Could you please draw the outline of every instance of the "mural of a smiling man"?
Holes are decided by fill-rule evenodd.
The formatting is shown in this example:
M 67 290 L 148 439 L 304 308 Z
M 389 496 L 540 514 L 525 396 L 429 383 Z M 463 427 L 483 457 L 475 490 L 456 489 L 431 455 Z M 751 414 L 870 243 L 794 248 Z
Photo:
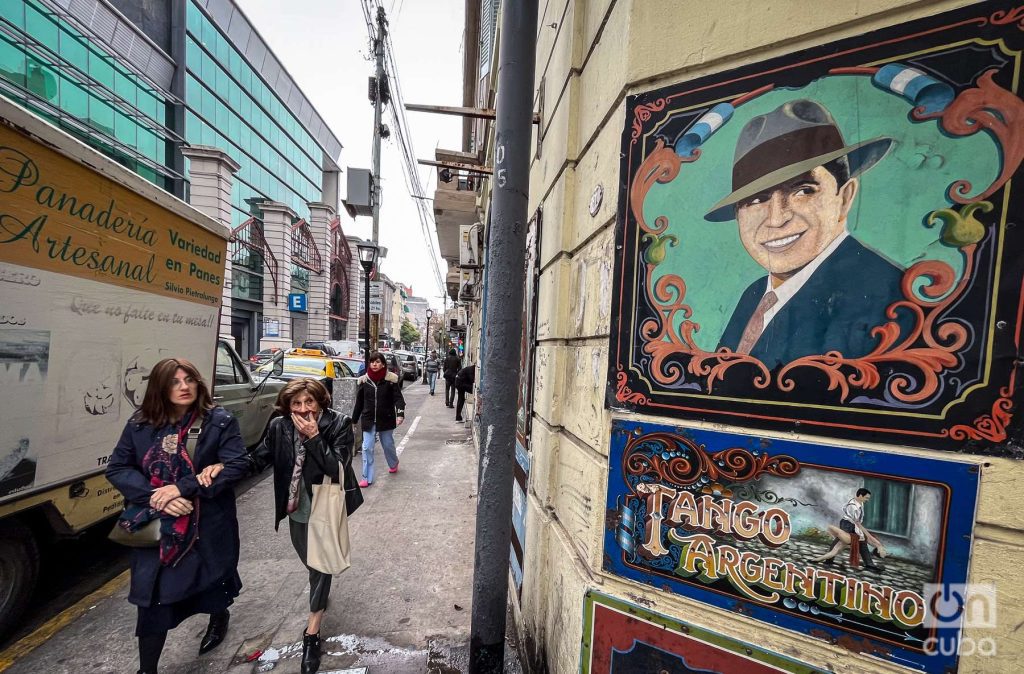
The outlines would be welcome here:
M 886 309 L 893 302 L 904 298 L 900 289 L 903 270 L 849 235 L 847 219 L 859 189 L 859 176 L 887 155 L 893 140 L 884 136 L 848 146 L 828 109 L 814 101 L 799 98 L 750 120 L 740 133 L 734 158 L 731 193 L 718 202 L 704 218 L 712 222 L 737 221 L 740 240 L 750 256 L 769 273 L 751 284 L 741 296 L 719 344 L 738 353 L 751 354 L 772 368 L 805 356 L 837 351 L 849 358 L 869 354 L 879 341 L 870 330 L 887 322 Z

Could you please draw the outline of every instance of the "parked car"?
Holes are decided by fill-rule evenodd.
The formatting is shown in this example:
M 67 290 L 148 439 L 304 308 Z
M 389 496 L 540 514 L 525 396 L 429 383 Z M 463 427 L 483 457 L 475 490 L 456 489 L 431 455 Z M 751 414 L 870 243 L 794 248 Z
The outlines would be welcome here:
M 244 444 L 248 447 L 254 446 L 261 440 L 274 411 L 274 404 L 279 392 L 286 384 L 275 377 L 275 369 L 280 370 L 280 356 L 272 355 L 270 360 L 263 365 L 260 373 L 254 377 L 234 350 L 223 340 L 218 340 L 213 387 L 213 400 L 231 413 L 239 423 Z
M 275 354 L 283 350 L 279 347 L 274 347 L 272 348 L 264 349 L 254 354 L 249 357 L 249 366 L 250 370 L 254 370 L 272 360 Z
M 396 356 L 400 365 L 402 374 L 401 375 L 404 379 L 415 380 L 419 377 L 419 367 L 415 353 L 404 351 L 393 351 L 392 353 Z
M 361 357 L 347 357 L 343 356 L 340 359 L 347 364 L 356 376 L 362 375 L 365 371 L 365 360 Z
M 273 375 L 277 378 L 287 381 L 298 378 L 310 378 L 319 379 L 332 394 L 334 388 L 333 384 L 336 379 L 355 376 L 348 364 L 338 357 L 331 356 L 321 350 L 314 349 L 296 348 L 284 352 L 282 373 Z M 259 374 L 267 371 L 269 365 L 264 365 L 257 370 Z
M 395 373 L 398 377 L 399 381 L 399 388 L 402 389 L 405 381 L 404 374 L 397 356 L 392 351 L 386 351 L 381 353 L 385 357 L 388 371 Z
M 324 351 L 327 355 L 336 356 L 353 356 L 358 355 L 361 351 L 358 344 L 355 340 L 327 340 L 323 341 L 309 341 L 303 342 L 301 348 L 308 349 L 314 349 Z

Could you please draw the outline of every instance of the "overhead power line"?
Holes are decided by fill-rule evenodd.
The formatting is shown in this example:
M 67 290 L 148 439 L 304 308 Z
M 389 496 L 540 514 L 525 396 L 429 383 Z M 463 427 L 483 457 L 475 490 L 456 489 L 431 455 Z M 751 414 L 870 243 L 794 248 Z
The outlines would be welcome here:
M 439 255 L 432 212 L 426 202 L 423 184 L 418 171 L 409 123 L 405 116 L 404 98 L 393 47 L 389 32 L 384 33 L 385 70 L 388 76 L 391 96 L 390 110 L 394 136 L 401 160 L 405 182 L 409 195 L 415 205 L 432 270 L 438 288 L 441 292 L 445 292 L 445 285 L 438 261 Z M 362 7 L 369 37 L 372 46 L 378 38 L 373 18 L 380 4 L 380 0 L 363 0 Z

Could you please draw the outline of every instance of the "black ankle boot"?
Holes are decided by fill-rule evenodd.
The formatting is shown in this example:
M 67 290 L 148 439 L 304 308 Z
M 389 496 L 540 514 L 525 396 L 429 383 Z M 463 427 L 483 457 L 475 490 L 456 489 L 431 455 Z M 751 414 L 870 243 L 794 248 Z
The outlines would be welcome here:
M 304 631 L 303 636 L 303 651 L 301 663 L 301 674 L 316 674 L 320 668 L 321 660 L 321 641 L 319 633 L 311 635 Z
M 201 641 L 199 652 L 201 655 L 208 652 L 220 644 L 223 640 L 227 631 L 230 616 L 229 611 L 226 610 L 221 613 L 211 615 L 207 630 Z

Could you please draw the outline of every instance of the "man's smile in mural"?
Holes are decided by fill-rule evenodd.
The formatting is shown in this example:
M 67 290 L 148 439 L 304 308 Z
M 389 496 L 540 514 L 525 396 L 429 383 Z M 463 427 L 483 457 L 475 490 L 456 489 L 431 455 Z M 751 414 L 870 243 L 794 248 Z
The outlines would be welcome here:
M 823 166 L 818 166 L 807 173 L 767 191 L 756 194 L 738 204 L 736 214 L 741 241 L 751 257 L 771 275 L 772 286 L 777 287 L 821 254 L 845 229 L 847 216 L 858 187 L 857 179 L 849 179 L 839 188 L 836 178 Z

